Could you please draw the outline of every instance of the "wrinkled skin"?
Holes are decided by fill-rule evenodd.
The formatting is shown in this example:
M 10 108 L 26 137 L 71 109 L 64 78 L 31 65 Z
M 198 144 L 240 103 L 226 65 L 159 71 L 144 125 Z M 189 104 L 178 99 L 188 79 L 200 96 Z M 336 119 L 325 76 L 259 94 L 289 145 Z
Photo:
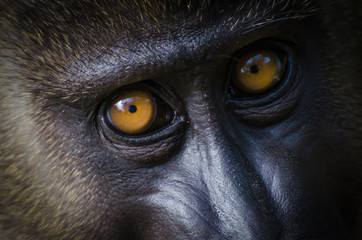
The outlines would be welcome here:
M 0 85 L 0 239 L 244 239 L 362 239 L 362 91 L 360 68 L 361 52 L 361 1 L 251 1 L 207 3 L 207 1 L 193 1 L 189 6 L 184 1 L 142 1 L 82 1 L 58 3 L 54 1 L 1 1 L 0 6 Z M 231 56 L 243 47 L 267 39 L 293 43 L 297 73 L 291 88 L 286 90 L 283 96 L 258 105 L 247 104 L 243 111 L 228 103 L 229 67 Z M 122 86 L 149 79 L 156 80 L 160 85 L 171 89 L 173 107 L 180 117 L 179 121 L 132 140 L 106 128 L 101 107 L 106 98 Z

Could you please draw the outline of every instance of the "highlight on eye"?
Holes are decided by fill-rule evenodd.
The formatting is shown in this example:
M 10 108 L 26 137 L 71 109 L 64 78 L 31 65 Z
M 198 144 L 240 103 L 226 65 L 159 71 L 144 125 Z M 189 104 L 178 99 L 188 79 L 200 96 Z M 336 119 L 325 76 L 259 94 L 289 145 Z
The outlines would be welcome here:
M 251 50 L 244 53 L 240 56 L 234 66 L 233 73 L 233 80 L 236 85 L 243 91 L 250 94 L 258 94 L 266 92 L 272 88 L 282 79 L 285 68 L 286 63 L 285 59 L 281 59 L 276 53 L 270 50 L 262 49 L 257 50 Z
M 128 134 L 137 134 L 141 133 L 145 131 L 152 125 L 155 120 L 156 113 L 157 109 L 154 97 L 152 95 L 150 92 L 142 88 L 137 88 L 135 89 L 126 89 L 121 92 L 118 96 L 111 104 L 107 111 L 108 121 L 116 128 L 122 132 Z

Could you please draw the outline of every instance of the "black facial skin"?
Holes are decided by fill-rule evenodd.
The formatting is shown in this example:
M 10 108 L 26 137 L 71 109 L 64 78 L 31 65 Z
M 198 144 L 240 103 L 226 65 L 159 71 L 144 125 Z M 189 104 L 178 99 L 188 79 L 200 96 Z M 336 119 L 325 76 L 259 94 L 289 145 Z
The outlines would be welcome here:
M 362 77 L 360 73 L 362 32 L 361 1 L 346 0 L 334 1 L 321 0 L 292 1 L 286 0 L 266 1 L 144 1 L 15 1 L 1 0 L 0 8 L 0 239 L 9 240 L 42 239 L 190 239 L 269 240 L 362 239 Z M 107 123 L 107 105 L 119 90 L 141 82 L 165 105 L 170 117 L 160 121 L 146 133 L 133 136 L 122 134 Z M 237 53 L 258 46 L 287 54 L 288 64 L 283 81 L 264 94 L 253 96 L 230 90 L 233 85 L 230 75 Z

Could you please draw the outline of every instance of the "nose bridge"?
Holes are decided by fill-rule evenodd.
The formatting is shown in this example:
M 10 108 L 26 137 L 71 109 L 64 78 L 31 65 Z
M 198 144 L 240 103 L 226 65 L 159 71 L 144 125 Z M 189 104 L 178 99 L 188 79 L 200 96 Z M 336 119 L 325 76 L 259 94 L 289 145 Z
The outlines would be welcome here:
M 211 96 L 206 92 L 201 91 L 194 92 L 195 96 L 191 96 L 187 104 L 190 121 L 190 132 L 186 144 L 182 159 L 184 159 L 186 166 L 190 166 L 186 171 L 191 171 L 193 176 L 200 182 L 201 191 L 208 193 L 208 203 L 213 210 L 215 216 L 218 220 L 221 230 L 225 236 L 229 236 L 233 239 L 266 239 L 265 236 L 270 236 L 270 239 L 276 239 L 281 230 L 273 209 L 273 205 L 269 195 L 253 166 L 248 161 L 243 150 L 243 146 L 238 143 L 233 142 L 227 135 L 227 131 L 222 130 L 223 123 L 218 116 L 215 115 L 215 109 L 211 104 Z

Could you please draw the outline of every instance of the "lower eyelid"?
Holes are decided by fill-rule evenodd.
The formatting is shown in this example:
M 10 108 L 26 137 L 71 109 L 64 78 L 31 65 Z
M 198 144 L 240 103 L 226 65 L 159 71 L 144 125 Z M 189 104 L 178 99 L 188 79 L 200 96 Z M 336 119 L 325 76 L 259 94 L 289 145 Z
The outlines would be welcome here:
M 285 88 L 275 93 L 275 95 L 265 99 L 258 99 L 258 101 L 252 100 L 235 100 L 231 99 L 227 100 L 227 108 L 234 114 L 236 118 L 245 123 L 249 125 L 260 126 L 269 125 L 281 120 L 288 116 L 296 106 L 299 99 L 300 92 L 299 81 L 300 76 L 297 76 L 288 83 L 287 82 Z

